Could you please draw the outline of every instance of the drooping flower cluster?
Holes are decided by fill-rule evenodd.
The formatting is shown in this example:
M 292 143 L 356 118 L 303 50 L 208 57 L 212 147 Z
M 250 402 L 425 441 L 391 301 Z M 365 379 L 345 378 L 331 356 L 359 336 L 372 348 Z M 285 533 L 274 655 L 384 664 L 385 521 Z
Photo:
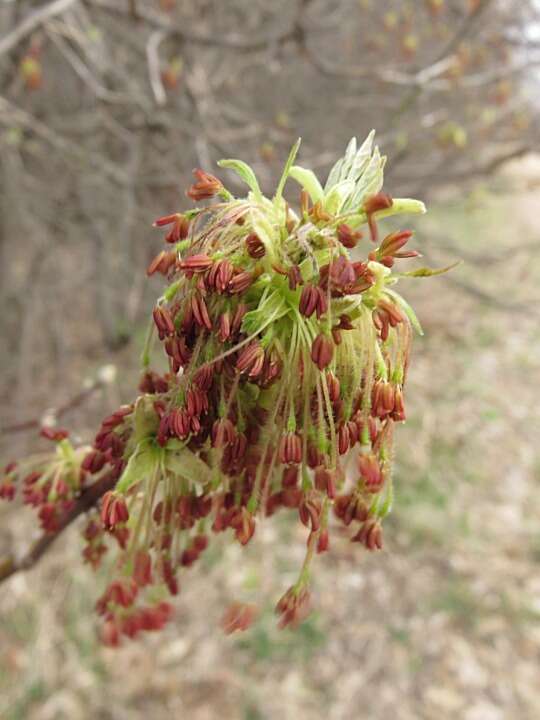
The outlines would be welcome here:
M 111 538 L 116 544 L 115 576 L 96 605 L 104 620 L 103 640 L 113 646 L 124 636 L 162 627 L 172 611 L 164 595 L 177 595 L 184 571 L 198 560 L 214 534 L 230 531 L 242 546 L 251 540 L 261 519 L 285 508 L 296 513 L 307 530 L 307 555 L 297 581 L 276 604 L 281 626 L 300 623 L 310 609 L 309 580 L 313 555 L 329 550 L 330 513 L 351 530 L 351 539 L 372 551 L 382 547 L 381 522 L 392 506 L 392 444 L 394 424 L 405 419 L 403 388 L 406 379 L 412 326 L 419 327 L 413 312 L 393 287 L 401 275 L 429 275 L 427 268 L 407 273 L 393 273 L 396 259 L 416 257 L 417 251 L 404 249 L 412 232 L 396 231 L 379 240 L 378 220 L 394 214 L 425 212 L 422 202 L 392 198 L 381 191 L 384 162 L 370 136 L 358 150 L 354 139 L 332 170 L 324 189 L 311 171 L 293 165 L 297 147 L 293 149 L 274 198 L 265 198 L 250 167 L 239 161 L 222 161 L 221 166 L 236 171 L 251 190 L 245 198 L 234 198 L 215 177 L 199 170 L 187 195 L 195 201 L 214 197 L 214 204 L 161 218 L 154 225 L 166 228 L 166 248 L 150 264 L 147 274 L 162 273 L 168 285 L 153 309 L 153 325 L 143 357 L 144 371 L 137 400 L 104 420 L 91 450 L 73 450 L 64 437 L 58 437 L 57 459 L 27 473 L 19 467 L 9 466 L 0 494 L 11 498 L 16 476 L 24 477 L 25 495 L 39 507 L 44 530 L 54 531 L 54 515 L 89 479 L 111 489 L 102 497 L 100 511 L 90 515 L 84 531 L 84 559 L 97 568 Z M 223 622 L 228 631 L 245 628 L 255 614 L 252 608 L 233 607 Z M 301 183 L 300 210 L 295 213 L 281 195 L 288 177 Z M 156 334 L 167 362 L 166 373 L 149 370 L 152 333 Z

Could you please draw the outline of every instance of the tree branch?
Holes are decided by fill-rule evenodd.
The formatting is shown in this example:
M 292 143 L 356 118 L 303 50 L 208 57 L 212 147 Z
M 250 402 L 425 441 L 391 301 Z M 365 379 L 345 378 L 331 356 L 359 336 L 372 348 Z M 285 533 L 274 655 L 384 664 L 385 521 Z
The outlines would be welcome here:
M 82 492 L 72 509 L 64 515 L 60 521 L 59 528 L 56 532 L 43 534 L 19 560 L 12 555 L 0 559 L 0 584 L 16 573 L 25 571 L 33 567 L 47 551 L 57 538 L 82 514 L 94 507 L 102 496 L 115 485 L 117 479 L 111 478 L 108 474 Z
M 15 28 L 0 41 L 0 56 L 8 52 L 18 44 L 22 40 L 33 32 L 38 27 L 45 22 L 62 13 L 78 0 L 55 0 L 44 7 L 36 10 L 26 18 Z

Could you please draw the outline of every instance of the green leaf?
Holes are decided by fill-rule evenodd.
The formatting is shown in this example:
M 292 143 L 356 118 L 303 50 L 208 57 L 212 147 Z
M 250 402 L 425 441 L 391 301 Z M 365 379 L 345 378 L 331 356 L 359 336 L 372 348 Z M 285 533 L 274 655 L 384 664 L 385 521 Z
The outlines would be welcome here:
M 281 177 L 274 197 L 274 201 L 278 201 L 281 199 L 284 187 L 287 180 L 289 176 L 290 171 L 296 158 L 301 142 L 301 138 L 299 138 L 293 146 L 290 152 Z
M 299 183 L 308 193 L 313 203 L 317 202 L 323 198 L 324 192 L 322 187 L 317 177 L 311 170 L 303 168 L 299 166 L 292 166 L 288 175 Z
M 126 493 L 133 485 L 150 476 L 155 472 L 159 464 L 161 450 L 147 445 L 143 450 L 139 444 L 130 458 L 115 488 L 119 493 Z
M 262 193 L 258 182 L 254 172 L 251 167 L 241 160 L 231 159 L 223 159 L 218 162 L 218 166 L 224 168 L 234 171 L 249 187 L 258 201 L 262 201 Z
M 445 274 L 456 267 L 463 262 L 459 260 L 447 266 L 442 268 L 438 268 L 434 269 L 426 267 L 419 268 L 413 271 L 404 272 L 399 274 L 400 277 L 428 277 Z
M 182 451 L 174 450 L 169 451 L 167 446 L 164 463 L 166 468 L 176 475 L 185 478 L 191 482 L 197 484 L 204 484 L 210 481 L 210 469 L 208 465 L 191 451 L 186 449 Z

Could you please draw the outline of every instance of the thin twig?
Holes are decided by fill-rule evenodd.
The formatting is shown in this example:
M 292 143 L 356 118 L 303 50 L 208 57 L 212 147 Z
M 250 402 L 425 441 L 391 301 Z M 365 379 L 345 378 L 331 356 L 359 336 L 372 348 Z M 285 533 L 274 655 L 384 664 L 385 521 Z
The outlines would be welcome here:
M 58 529 L 53 533 L 45 533 L 38 539 L 22 557 L 17 559 L 13 554 L 0 559 L 0 584 L 16 573 L 25 571 L 33 567 L 41 558 L 58 537 L 82 514 L 94 507 L 102 496 L 113 487 L 116 482 L 110 475 L 106 475 L 83 491 L 76 501 L 74 506 L 61 518 Z
M 36 10 L 26 18 L 13 30 L 0 40 L 0 55 L 7 53 L 26 37 L 30 35 L 35 29 L 45 22 L 67 10 L 72 5 L 78 0 L 56 0 L 41 8 Z

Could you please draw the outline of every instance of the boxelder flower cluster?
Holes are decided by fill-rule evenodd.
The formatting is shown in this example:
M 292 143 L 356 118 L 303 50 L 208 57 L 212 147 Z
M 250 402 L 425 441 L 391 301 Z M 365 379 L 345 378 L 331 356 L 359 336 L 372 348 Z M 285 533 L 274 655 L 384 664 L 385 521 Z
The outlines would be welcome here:
M 412 326 L 419 327 L 413 311 L 394 289 L 398 277 L 433 274 L 427 269 L 393 273 L 396 260 L 418 256 L 417 251 L 405 249 L 412 233 L 403 229 L 380 238 L 377 221 L 397 213 L 424 213 L 422 202 L 392 198 L 381 191 L 384 162 L 370 135 L 358 150 L 354 139 L 332 170 L 324 189 L 312 172 L 293 164 L 298 145 L 293 148 L 274 198 L 264 198 L 251 168 L 238 160 L 221 161 L 221 166 L 235 171 L 250 188 L 246 198 L 234 198 L 217 178 L 200 170 L 187 194 L 194 202 L 214 198 L 214 204 L 160 218 L 154 224 L 166 230 L 166 247 L 150 264 L 147 274 L 162 273 L 168 285 L 153 309 L 153 321 L 143 359 L 144 371 L 137 400 L 104 420 L 91 448 L 74 449 L 62 430 L 43 431 L 57 446 L 54 459 L 40 457 L 7 467 L 0 494 L 9 499 L 20 481 L 25 501 L 37 507 L 44 531 L 55 532 L 85 485 L 100 482 L 107 490 L 98 509 L 89 514 L 84 531 L 84 560 L 97 568 L 108 548 L 115 547 L 114 577 L 97 603 L 106 644 L 116 645 L 122 637 L 162 627 L 172 613 L 166 595 L 177 595 L 185 572 L 205 551 L 213 534 L 230 532 L 242 546 L 250 542 L 262 517 L 287 509 L 295 513 L 306 530 L 308 550 L 297 581 L 276 604 L 281 626 L 297 624 L 308 614 L 310 569 L 314 555 L 328 551 L 331 513 L 350 530 L 351 540 L 372 551 L 382 547 L 381 522 L 392 506 L 392 444 L 394 424 L 405 419 L 403 388 L 406 379 Z M 252 606 L 233 605 L 222 621 L 227 632 L 246 628 L 256 614 Z M 152 333 L 158 338 L 167 362 L 167 372 L 158 373 L 148 368 Z M 288 177 L 301 184 L 300 209 L 295 213 L 281 195 Z

